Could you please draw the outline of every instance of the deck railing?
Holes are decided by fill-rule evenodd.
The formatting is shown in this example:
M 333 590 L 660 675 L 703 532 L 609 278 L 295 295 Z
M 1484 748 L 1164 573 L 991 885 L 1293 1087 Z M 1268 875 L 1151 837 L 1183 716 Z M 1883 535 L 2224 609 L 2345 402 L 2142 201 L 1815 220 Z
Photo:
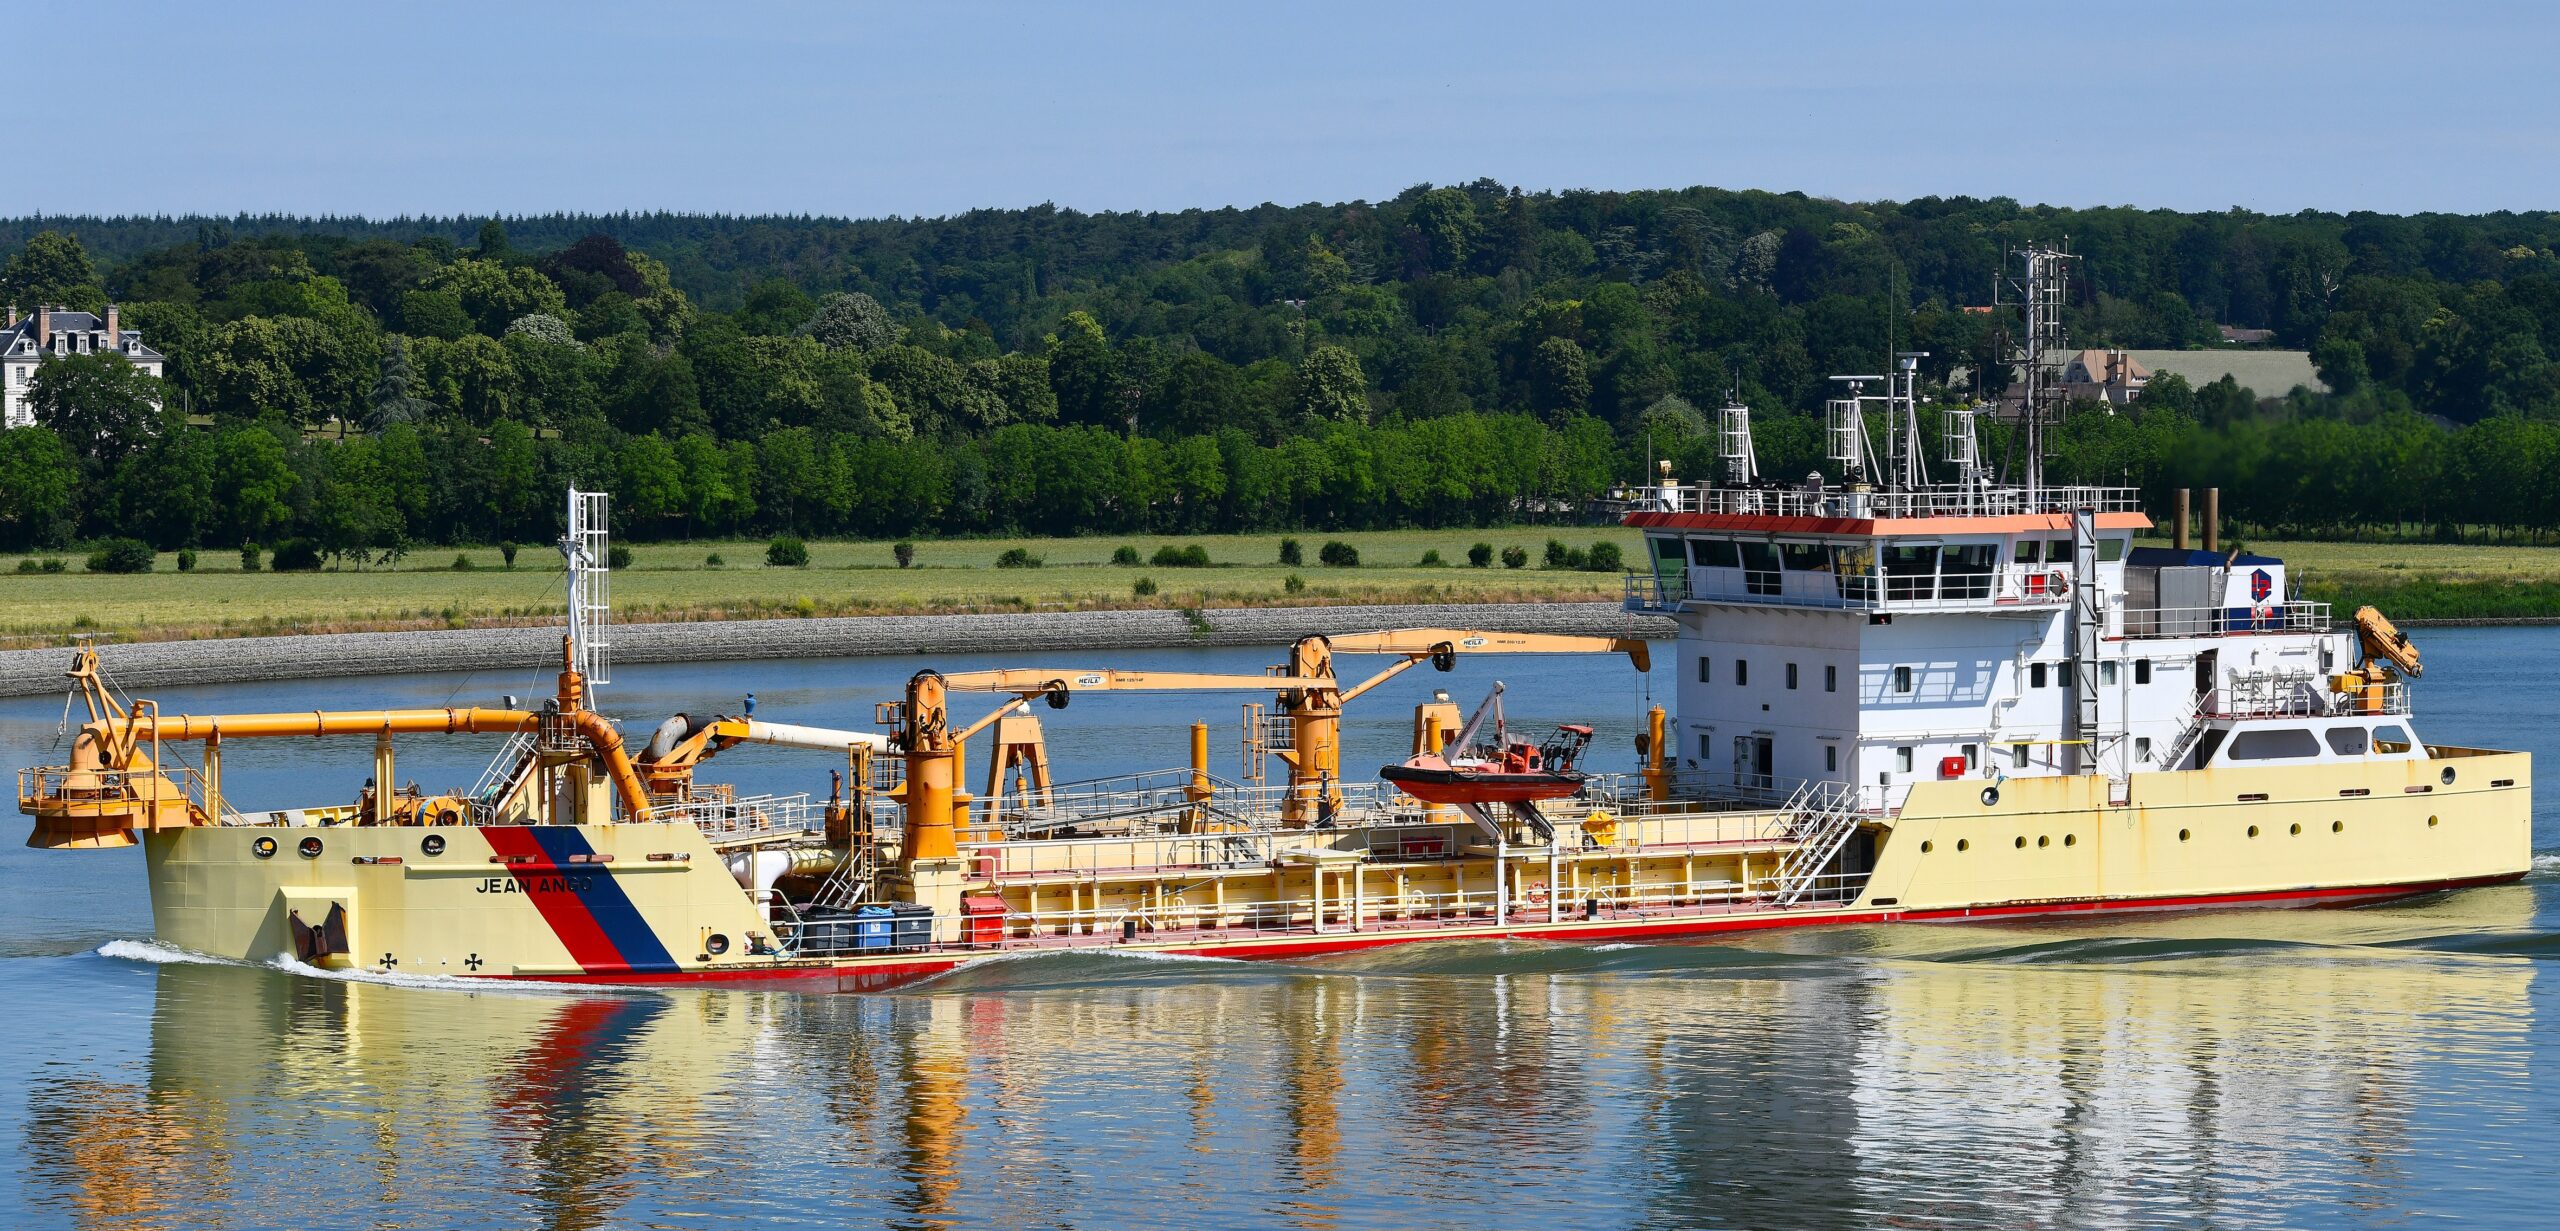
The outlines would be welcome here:
M 1648 488 L 1651 502 L 1638 504 L 1638 511 L 1755 516 L 1862 519 L 2002 516 L 2026 514 L 2067 514 L 2083 510 L 2103 512 L 2141 511 L 2140 490 L 2128 487 L 2054 486 L 2032 489 L 2010 486 L 1941 485 L 1891 492 L 1832 487 L 1724 487 L 1701 483 Z

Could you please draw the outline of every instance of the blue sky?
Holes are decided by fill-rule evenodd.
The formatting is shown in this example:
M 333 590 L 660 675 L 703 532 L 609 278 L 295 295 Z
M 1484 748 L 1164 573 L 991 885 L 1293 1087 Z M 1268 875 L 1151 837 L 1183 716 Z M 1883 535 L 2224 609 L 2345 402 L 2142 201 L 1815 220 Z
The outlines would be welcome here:
M 469 213 L 639 209 L 919 216 L 1048 202 L 1095 210 L 1382 198 L 1414 183 L 1493 178 L 1534 188 L 1718 185 L 1863 199 L 1960 194 L 2082 205 L 2476 211 L 2560 207 L 2560 79 L 2548 67 L 2560 10 L 2504 5 L 2047 5 L 1117 4 L 958 6 L 823 4 L 162 4 L 126 0 L 96 12 L 54 5 L 10 16 L 0 48 L 20 122 L 0 164 L 0 212 Z

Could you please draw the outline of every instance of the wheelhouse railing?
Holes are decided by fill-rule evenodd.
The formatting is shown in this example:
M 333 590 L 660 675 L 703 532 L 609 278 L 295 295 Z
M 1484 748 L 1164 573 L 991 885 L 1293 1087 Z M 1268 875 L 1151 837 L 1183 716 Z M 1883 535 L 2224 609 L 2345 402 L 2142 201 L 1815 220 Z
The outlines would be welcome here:
M 2071 585 L 2068 572 L 2049 567 L 2002 564 L 1980 572 L 1912 574 L 1837 571 L 1832 569 L 1766 569 L 1690 566 L 1659 573 L 1628 573 L 1621 602 L 1631 612 L 1669 613 L 1685 602 L 1704 601 L 1871 611 L 1951 611 L 2006 607 L 2059 607 L 2067 602 Z
M 2298 600 L 2253 607 L 2123 607 L 2116 635 L 2134 639 L 2314 632 L 2326 631 L 2333 626 L 2331 603 Z

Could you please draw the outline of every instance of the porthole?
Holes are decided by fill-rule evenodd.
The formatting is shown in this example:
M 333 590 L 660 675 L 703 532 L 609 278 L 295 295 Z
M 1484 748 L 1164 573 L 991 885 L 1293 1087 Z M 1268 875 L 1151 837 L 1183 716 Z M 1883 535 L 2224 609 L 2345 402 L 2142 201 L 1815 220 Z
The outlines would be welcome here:
M 2294 836 L 2299 836 L 2302 831 L 2302 827 L 2299 823 L 2295 823 L 2290 826 L 2290 834 Z
M 2439 823 L 2439 818 L 2434 815 L 2430 815 L 2427 820 L 2428 827 L 2437 827 Z
M 2000 797 L 2000 793 L 1997 787 L 1986 787 L 1980 793 L 1981 802 L 1985 806 L 1996 806 Z
M 2064 845 L 2068 847 L 2076 845 L 2076 835 L 2070 834 L 2066 834 L 2064 840 Z
M 2252 825 L 2247 828 L 2247 837 L 2254 838 L 2260 835 L 2260 829 L 2257 825 Z
M 1960 854 L 1969 850 L 1969 839 L 1960 839 L 1957 845 L 1957 850 Z
M 2443 769 L 2440 774 L 2440 781 L 2445 785 L 2452 785 L 2456 780 L 2456 770 L 2449 766 Z
M 310 836 L 302 839 L 297 845 L 297 851 L 303 858 L 317 858 L 322 852 L 324 844 L 321 839 L 316 836 Z
M 712 933 L 704 940 L 704 951 L 710 955 L 718 956 L 726 953 L 730 946 L 730 940 L 722 933 Z
M 430 857 L 440 855 L 446 850 L 447 842 L 444 836 L 437 834 L 429 834 L 422 839 L 421 846 L 422 853 Z
M 2333 834 L 2343 832 L 2343 821 L 2333 821 L 2331 828 Z
M 2014 846 L 2019 849 L 2023 849 L 2026 845 L 2026 837 L 2020 836 L 2014 840 Z
M 2049 835 L 2040 835 L 2037 839 L 2037 845 L 2040 849 L 2049 847 L 2051 841 Z
M 2191 840 L 2191 830 L 2183 828 L 2178 833 L 2179 840 L 2183 842 Z
M 278 844 L 272 836 L 260 836 L 253 841 L 251 845 L 252 853 L 258 858 L 263 859 L 272 857 L 278 849 Z
M 1921 852 L 1925 855 L 1933 852 L 1934 848 L 1933 843 L 1929 841 L 1923 841 L 1921 844 Z

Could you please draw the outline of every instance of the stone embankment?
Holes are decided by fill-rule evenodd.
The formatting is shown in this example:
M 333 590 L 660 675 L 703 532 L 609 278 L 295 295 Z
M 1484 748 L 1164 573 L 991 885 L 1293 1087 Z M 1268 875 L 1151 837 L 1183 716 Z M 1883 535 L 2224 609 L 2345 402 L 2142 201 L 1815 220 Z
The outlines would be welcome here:
M 1104 651 L 1166 647 L 1284 645 L 1302 636 L 1419 626 L 1658 638 L 1673 635 L 1669 619 L 1626 614 L 1615 602 L 1209 609 L 1195 615 L 1177 610 L 1042 612 L 994 615 L 842 617 L 616 625 L 609 634 L 611 661 L 620 664 L 892 655 L 983 655 L 1016 652 Z M 110 679 L 126 691 L 195 684 L 546 666 L 560 662 L 561 632 L 557 626 L 378 633 L 353 633 L 103 645 L 99 654 Z M 62 690 L 70 653 L 62 648 L 0 652 L 0 696 L 38 695 Z

